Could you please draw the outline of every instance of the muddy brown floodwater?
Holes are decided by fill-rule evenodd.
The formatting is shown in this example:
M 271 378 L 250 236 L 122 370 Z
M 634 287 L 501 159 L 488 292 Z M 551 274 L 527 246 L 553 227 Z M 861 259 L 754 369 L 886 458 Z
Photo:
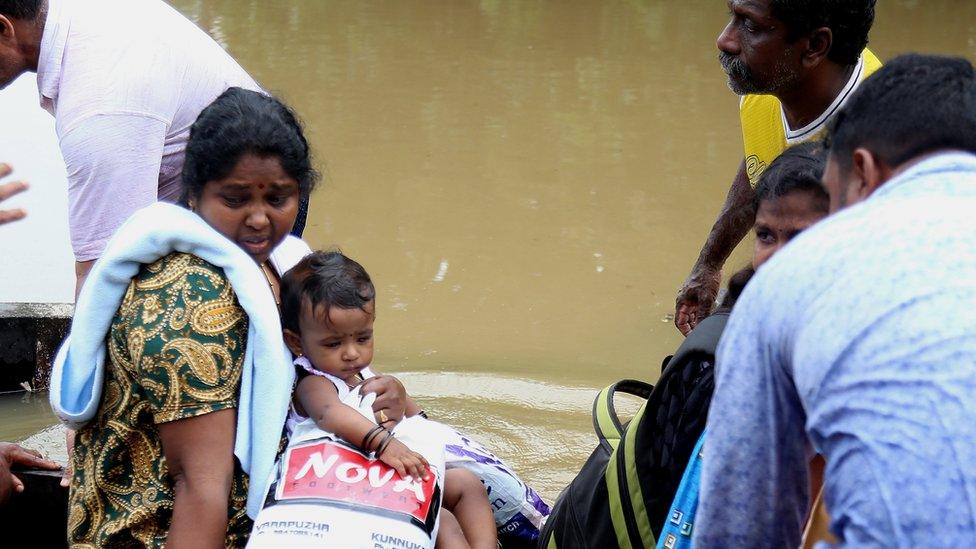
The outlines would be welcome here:
M 365 265 L 378 287 L 377 368 L 398 375 L 431 415 L 482 438 L 552 502 L 594 446 L 589 405 L 598 388 L 623 377 L 655 380 L 661 361 L 680 341 L 671 321 L 674 295 L 698 252 L 741 157 L 736 97 L 729 92 L 716 59 L 715 39 L 726 22 L 727 8 L 721 0 L 571 1 L 176 0 L 172 3 L 226 47 L 262 84 L 292 105 L 305 121 L 325 181 L 314 197 L 306 238 L 316 248 L 338 247 Z M 965 0 L 887 0 L 880 3 L 871 45 L 882 58 L 913 50 L 976 56 L 976 3 Z M 0 404 L 1 434 L 9 438 L 51 418 L 49 413 L 16 398 Z M 729 266 L 746 264 L 748 251 L 739 249 Z

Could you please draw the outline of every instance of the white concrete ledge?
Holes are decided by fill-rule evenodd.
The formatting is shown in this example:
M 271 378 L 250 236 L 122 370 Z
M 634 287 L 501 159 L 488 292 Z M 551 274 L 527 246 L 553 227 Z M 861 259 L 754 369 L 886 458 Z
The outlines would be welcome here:
M 0 302 L 0 318 L 29 318 L 33 319 L 54 318 L 72 318 L 74 305 L 65 303 L 10 303 Z

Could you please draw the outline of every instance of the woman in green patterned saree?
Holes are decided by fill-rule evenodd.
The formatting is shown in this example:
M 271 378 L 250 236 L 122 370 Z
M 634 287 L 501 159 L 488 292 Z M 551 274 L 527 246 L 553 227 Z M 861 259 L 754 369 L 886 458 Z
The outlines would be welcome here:
M 108 352 L 102 396 L 95 417 L 77 433 L 74 450 L 68 538 L 73 547 L 238 547 L 244 544 L 251 525 L 245 511 L 248 480 L 234 454 L 236 411 L 249 323 L 223 270 L 193 255 L 175 252 L 143 267 L 131 281 L 113 320 L 106 343 Z M 309 194 L 316 180 L 302 128 L 290 110 L 274 98 L 232 87 L 201 113 L 191 130 L 184 170 L 184 200 L 208 225 L 243 249 L 260 265 L 277 299 L 278 275 L 268 263 L 272 251 L 286 238 L 295 220 L 300 198 Z
M 191 129 L 183 171 L 184 201 L 209 227 L 246 252 L 263 273 L 259 288 L 232 288 L 225 271 L 192 254 L 173 252 L 141 267 L 129 283 L 106 336 L 107 356 L 101 395 L 95 415 L 77 433 L 72 462 L 68 539 L 73 547 L 124 547 L 211 548 L 244 546 L 252 524 L 246 512 L 248 480 L 235 453 L 238 406 L 251 427 L 272 423 L 245 413 L 241 399 L 242 368 L 252 364 L 260 349 L 245 359 L 250 322 L 258 328 L 265 318 L 249 319 L 237 298 L 270 288 L 277 304 L 281 271 L 290 267 L 284 256 L 307 253 L 308 245 L 288 235 L 296 218 L 300 199 L 309 195 L 317 178 L 302 129 L 292 112 L 276 98 L 232 87 L 203 111 Z M 392 376 L 378 376 L 362 389 L 377 394 L 373 410 L 391 419 L 403 417 L 406 400 L 404 387 Z M 288 400 L 284 395 L 281 408 L 281 424 L 261 431 L 261 438 L 274 444 L 282 429 Z M 265 494 L 256 492 L 251 498 L 255 513 Z M 251 386 L 247 397 L 253 401 L 262 389 Z M 281 332 L 275 319 L 276 338 Z
M 175 252 L 144 266 L 131 282 L 113 320 L 107 341 L 108 353 L 102 397 L 95 417 L 77 433 L 72 459 L 74 471 L 70 496 L 69 541 L 74 547 L 238 547 L 244 544 L 251 525 L 245 511 L 248 481 L 233 453 L 239 388 L 249 323 L 223 270 L 191 254 Z M 300 198 L 309 194 L 316 179 L 302 129 L 290 110 L 274 98 L 233 87 L 203 111 L 191 129 L 183 175 L 186 204 L 215 230 L 241 247 L 260 265 L 277 298 L 277 273 L 267 264 L 273 249 L 286 238 L 296 218 Z

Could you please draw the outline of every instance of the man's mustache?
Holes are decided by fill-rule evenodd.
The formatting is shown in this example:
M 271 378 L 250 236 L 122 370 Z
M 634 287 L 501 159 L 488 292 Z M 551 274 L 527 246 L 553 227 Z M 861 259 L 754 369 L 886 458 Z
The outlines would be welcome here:
M 751 81 L 751 72 L 746 64 L 736 57 L 721 50 L 718 57 L 723 70 L 732 78 L 739 81 Z

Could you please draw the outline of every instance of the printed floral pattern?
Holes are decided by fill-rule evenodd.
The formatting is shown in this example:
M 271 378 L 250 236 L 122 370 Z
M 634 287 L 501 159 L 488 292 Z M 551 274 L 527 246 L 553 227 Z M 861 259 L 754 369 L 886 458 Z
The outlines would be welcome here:
M 174 494 L 156 425 L 236 407 L 248 322 L 223 271 L 192 255 L 175 253 L 143 268 L 131 283 L 113 321 L 107 343 L 108 358 L 102 402 L 94 419 L 78 433 L 73 459 L 74 471 L 69 506 L 69 539 L 73 547 L 163 547 L 172 515 Z M 226 547 L 243 547 L 251 525 L 244 511 L 247 497 L 247 479 L 237 464 L 228 506 L 229 522 Z

